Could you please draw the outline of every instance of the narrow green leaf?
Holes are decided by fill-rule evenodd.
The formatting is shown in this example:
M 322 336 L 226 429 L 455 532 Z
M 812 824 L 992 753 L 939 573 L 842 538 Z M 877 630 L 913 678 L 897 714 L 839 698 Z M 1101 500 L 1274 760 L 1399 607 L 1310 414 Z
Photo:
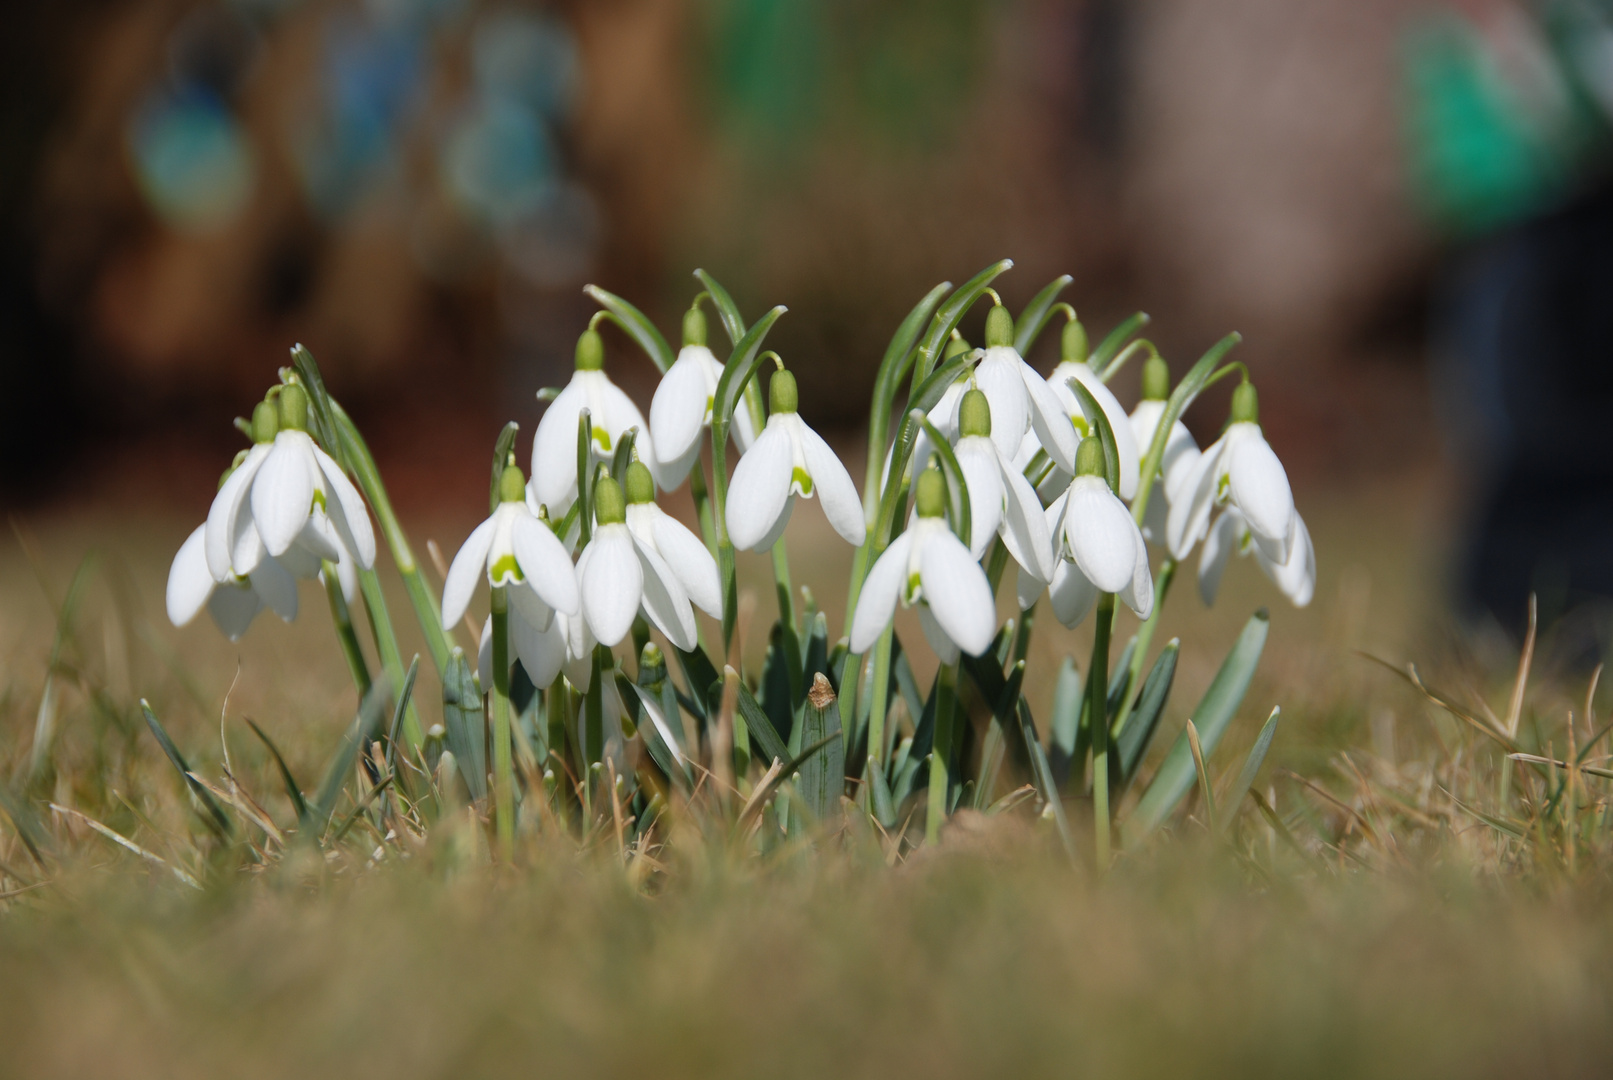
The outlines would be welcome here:
M 732 415 L 740 394 L 762 361 L 762 344 L 771 328 L 788 308 L 778 304 L 753 325 L 735 345 L 720 377 L 713 404 L 713 418 L 720 418 L 725 427 Z
M 742 813 L 735 826 L 736 835 L 743 832 L 776 790 L 799 770 L 801 766 L 825 749 L 829 744 L 841 738 L 841 733 L 837 730 L 830 735 L 805 749 L 798 755 L 789 761 L 769 780 L 758 788 L 747 804 L 747 811 Z
M 1249 753 L 1232 788 L 1227 792 L 1225 804 L 1229 811 L 1219 823 L 1220 830 L 1224 832 L 1260 770 L 1274 737 L 1280 715 L 1280 708 L 1274 708 L 1264 725 Z
M 412 699 L 412 695 L 418 674 L 420 657 L 418 653 L 414 655 L 396 699 L 392 720 L 387 729 L 386 757 L 389 770 L 395 768 L 398 735 Z
M 1015 349 L 1022 357 L 1027 355 L 1049 320 L 1059 295 L 1074 279 L 1066 274 L 1057 277 L 1039 292 L 1026 306 L 1015 321 Z
M 48 835 L 41 827 L 33 810 L 24 799 L 18 797 L 6 783 L 0 781 L 0 808 L 10 819 L 17 833 L 37 866 L 44 867 L 43 851 L 48 848 Z
M 584 292 L 601 305 L 615 322 L 641 347 L 661 373 L 665 373 L 675 360 L 675 353 L 662 334 L 640 310 L 624 299 L 597 286 L 590 284 L 584 287 Z
M 1072 657 L 1066 656 L 1062 662 L 1056 679 L 1050 723 L 1048 757 L 1056 789 L 1061 789 L 1067 782 L 1073 762 L 1078 727 L 1083 700 L 1081 675 Z
M 738 344 L 748 329 L 736 305 L 728 291 L 707 272 L 703 269 L 695 269 L 694 276 L 702 285 L 710 296 L 731 344 Z
M 289 799 L 293 806 L 300 828 L 305 832 L 310 832 L 308 808 L 301 789 L 276 745 L 257 723 L 247 717 L 246 722 L 270 753 L 276 764 Z
M 633 451 L 638 433 L 637 427 L 632 427 L 623 432 L 615 449 L 610 469 L 611 477 L 620 484 L 625 484 L 627 467 L 633 461 Z
M 1115 754 L 1112 759 L 1120 773 L 1111 788 L 1118 795 L 1124 793 L 1133 781 L 1161 717 L 1171 689 L 1178 658 L 1180 645 L 1178 639 L 1172 639 L 1162 650 L 1144 681 L 1136 708 L 1118 737 Z
M 1075 848 L 1067 817 L 1045 752 L 1036 734 L 1033 718 L 1028 704 L 1022 695 L 1018 703 L 1017 711 L 1023 739 L 1032 764 L 1033 780 L 1045 809 L 1051 811 L 1059 837 L 1067 855 L 1073 859 L 1075 855 Z
M 1155 432 L 1155 436 L 1143 456 L 1137 495 L 1133 502 L 1133 517 L 1139 524 L 1144 521 L 1151 491 L 1159 472 L 1167 439 L 1176 422 L 1208 382 L 1221 358 L 1242 339 L 1240 334 L 1232 333 L 1221 339 L 1202 356 L 1172 391 Z
M 1254 614 L 1240 634 L 1207 691 L 1192 714 L 1206 754 L 1213 753 L 1242 701 L 1259 661 L 1269 629 L 1269 617 L 1264 608 Z M 1122 827 L 1123 842 L 1130 847 L 1143 840 L 1164 822 L 1194 781 L 1194 771 L 1185 730 L 1173 745 L 1135 809 Z
M 482 695 L 474 680 L 463 650 L 454 648 L 443 682 L 443 713 L 446 741 L 454 755 L 473 801 L 482 801 L 487 793 L 486 731 Z
M 1108 363 L 1116 356 L 1127 341 L 1151 321 L 1151 317 L 1143 312 L 1136 312 L 1116 326 L 1099 344 L 1092 352 L 1088 361 L 1091 368 L 1102 376 Z
M 1210 831 L 1214 834 L 1218 831 L 1218 813 L 1212 785 L 1208 775 L 1205 757 L 1195 724 L 1190 718 L 1186 723 L 1185 732 L 1206 816 Z
M 492 476 L 490 490 L 490 512 L 496 511 L 501 502 L 500 493 L 502 475 L 514 448 L 519 426 L 516 422 L 510 421 L 504 427 L 496 440 L 492 464 Z
M 922 383 L 942 353 L 946 341 L 971 307 L 999 275 L 1014 266 L 1012 260 L 1004 259 L 987 266 L 949 296 L 937 311 L 928 331 L 920 343 L 915 377 Z M 916 407 L 910 400 L 909 408 Z
M 587 544 L 592 535 L 592 482 L 593 478 L 592 457 L 592 419 L 590 409 L 584 408 L 579 411 L 576 453 L 577 485 L 577 495 L 575 507 L 579 512 L 578 519 L 580 530 L 579 549 Z
M 972 525 L 970 501 L 966 478 L 951 446 L 944 435 L 920 414 L 916 415 L 930 439 L 934 454 L 940 460 L 947 482 L 951 517 L 955 533 L 968 549 L 972 544 Z
M 870 790 L 870 804 L 875 818 L 885 830 L 894 827 L 897 823 L 897 816 L 892 793 L 878 761 L 871 754 L 866 760 L 863 777 Z
M 1114 433 L 1103 410 L 1086 386 L 1073 377 L 1066 381 L 1080 404 L 1094 435 L 1098 436 L 1104 455 L 1106 478 L 1111 490 L 1118 493 L 1119 473 L 1118 453 Z
M 791 757 L 784 738 L 780 734 L 767 714 L 741 678 L 737 683 L 738 692 L 737 699 L 739 711 L 742 715 L 751 737 L 760 747 L 766 761 L 788 761 Z
M 349 725 L 337 750 L 331 760 L 310 811 L 316 830 L 323 830 L 330 821 L 337 799 L 352 773 L 354 764 L 364 744 L 378 736 L 388 696 L 389 688 L 386 680 L 377 680 L 365 696 L 354 719 Z
M 689 698 L 696 706 L 695 712 L 703 722 L 708 720 L 707 700 L 710 688 L 721 680 L 713 663 L 704 650 L 698 647 L 690 652 L 672 646 L 684 676 Z
M 291 355 L 294 368 L 309 398 L 310 420 L 317 440 L 336 461 L 344 466 L 348 464 L 341 442 L 330 398 L 317 363 L 311 352 L 300 343 L 292 346 Z
M 827 821 L 838 809 L 844 786 L 844 742 L 835 737 L 841 735 L 836 696 L 825 674 L 821 671 L 814 674 L 803 713 L 802 742 L 811 745 L 823 745 L 823 752 L 803 762 L 800 767 L 796 790 L 810 816 L 821 823 Z
M 228 839 L 232 833 L 231 823 L 214 797 L 192 774 L 190 767 L 159 721 L 146 699 L 141 698 L 140 707 L 150 730 L 171 763 L 180 774 L 187 787 L 207 812 L 202 816 L 205 823 L 222 839 Z
M 1129 640 L 1120 657 L 1111 669 L 1107 692 L 1106 705 L 1109 718 L 1116 718 L 1124 696 L 1129 692 L 1129 669 L 1137 644 L 1137 639 L 1134 634 Z

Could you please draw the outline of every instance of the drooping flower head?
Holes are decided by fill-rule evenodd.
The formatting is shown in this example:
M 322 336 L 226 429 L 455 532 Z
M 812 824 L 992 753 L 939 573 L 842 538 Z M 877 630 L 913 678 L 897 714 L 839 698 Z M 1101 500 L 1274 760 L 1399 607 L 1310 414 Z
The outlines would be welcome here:
M 1023 474 L 1012 466 L 991 438 L 992 420 L 989 402 L 979 389 L 970 389 L 962 396 L 958 414 L 959 437 L 954 450 L 967 484 L 971 514 L 970 555 L 979 560 L 994 536 L 1000 536 L 1013 559 L 1046 581 L 1051 578 L 1054 569 L 1052 547 L 1041 502 Z
M 589 442 L 591 462 L 610 462 L 625 432 L 636 428 L 635 449 L 645 461 L 654 462 L 653 440 L 637 407 L 609 378 L 603 370 L 604 351 L 601 337 L 592 325 L 578 338 L 573 378 L 547 408 L 534 435 L 532 466 L 532 493 L 537 503 L 545 507 L 553 518 L 564 514 L 577 497 L 577 446 L 579 417 L 584 408 L 589 412 L 591 431 Z
M 1130 500 L 1136 493 L 1139 469 L 1139 448 L 1126 412 L 1089 363 L 1086 333 L 1081 323 L 1072 318 L 1061 333 L 1061 361 L 1046 381 L 1062 406 L 1062 413 L 1076 440 L 1091 434 L 1091 427 L 1077 396 L 1070 386 L 1072 380 L 1079 383 L 1097 402 L 1112 430 L 1119 467 L 1118 496 Z M 1054 490 L 1068 483 L 1075 471 L 1048 447 L 1057 468 L 1049 481 Z
M 1201 597 L 1206 606 L 1213 606 L 1223 573 L 1233 551 L 1242 556 L 1253 555 L 1257 564 L 1266 575 L 1296 607 L 1305 608 L 1313 597 L 1315 582 L 1315 556 L 1309 532 L 1297 512 L 1287 560 L 1277 564 L 1253 539 L 1253 534 L 1244 517 L 1236 508 L 1228 507 L 1211 528 L 1201 549 L 1198 580 Z
M 1178 418 L 1173 424 L 1166 439 L 1155 484 L 1151 491 L 1143 525 L 1144 538 L 1159 544 L 1165 541 L 1168 508 L 1185 489 L 1185 484 L 1200 456 L 1196 441 Z M 1142 398 L 1130 416 L 1130 426 L 1140 457 L 1147 457 L 1167 405 L 1170 389 L 1169 371 L 1165 361 L 1155 354 L 1145 362 L 1142 373 Z
M 946 490 L 939 469 L 925 468 L 915 485 L 915 514 L 907 530 L 896 538 L 871 568 L 860 593 L 851 631 L 850 650 L 858 655 L 867 651 L 891 623 L 898 601 L 905 607 L 917 605 L 921 626 L 932 648 L 943 663 L 954 663 L 961 650 L 977 657 L 989 649 L 997 628 L 995 608 L 991 588 L 982 568 L 945 522 Z
M 1075 475 L 1065 493 L 1048 508 L 1047 514 L 1058 551 L 1057 567 L 1050 583 L 1020 570 L 1018 591 L 1021 608 L 1030 608 L 1044 587 L 1048 589 L 1054 613 L 1065 626 L 1076 626 L 1092 608 L 1100 593 L 1114 593 L 1144 619 L 1153 607 L 1153 584 L 1146 547 L 1132 516 L 1104 479 L 1104 452 L 1097 436 L 1089 436 L 1081 442 Z
M 661 379 L 651 403 L 649 425 L 659 467 L 657 473 L 668 490 L 679 486 L 701 454 L 702 432 L 711 424 L 714 399 L 723 368 L 707 345 L 707 320 L 698 303 L 683 315 L 683 345 L 677 358 Z M 756 435 L 749 409 L 742 399 L 733 416 L 731 431 L 741 454 L 749 449 Z
M 863 511 L 855 486 L 844 466 L 824 440 L 802 421 L 798 413 L 798 392 L 794 376 L 780 364 L 769 383 L 770 415 L 765 428 L 737 465 L 727 495 L 725 518 L 730 540 L 740 550 L 768 551 L 788 525 L 796 497 L 818 498 L 830 524 L 849 544 L 860 545 L 867 534 Z
M 1169 509 L 1166 526 L 1168 546 L 1173 556 L 1181 560 L 1207 532 L 1212 509 L 1221 504 L 1239 510 L 1248 527 L 1252 539 L 1275 565 L 1287 564 L 1297 521 L 1292 493 L 1284 468 L 1264 438 L 1258 420 L 1258 399 L 1254 385 L 1246 380 L 1235 389 L 1232 399 L 1231 421 L 1221 438 L 1206 450 L 1186 477 Z
M 601 644 L 613 647 L 627 636 L 640 610 L 678 649 L 693 650 L 697 643 L 697 629 L 689 595 L 677 571 L 662 557 L 656 545 L 639 539 L 626 523 L 629 503 L 641 506 L 654 500 L 654 486 L 647 467 L 635 461 L 626 472 L 627 492 L 610 476 L 601 477 L 594 492 L 595 528 L 576 565 L 581 586 L 582 615 L 592 636 Z M 706 586 L 702 565 L 683 567 L 684 574 Z M 674 541 L 673 553 L 680 561 L 693 553 Z M 658 543 L 661 534 L 651 533 Z

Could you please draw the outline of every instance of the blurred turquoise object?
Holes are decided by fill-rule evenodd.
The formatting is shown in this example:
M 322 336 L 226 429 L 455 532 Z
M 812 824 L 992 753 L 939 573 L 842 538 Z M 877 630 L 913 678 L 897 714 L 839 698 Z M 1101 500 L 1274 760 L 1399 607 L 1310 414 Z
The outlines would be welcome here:
M 224 227 L 242 211 L 250 196 L 254 181 L 254 156 L 240 125 L 216 96 L 201 89 L 155 93 L 134 116 L 128 138 L 139 187 L 154 210 L 171 226 L 190 231 L 208 231 Z

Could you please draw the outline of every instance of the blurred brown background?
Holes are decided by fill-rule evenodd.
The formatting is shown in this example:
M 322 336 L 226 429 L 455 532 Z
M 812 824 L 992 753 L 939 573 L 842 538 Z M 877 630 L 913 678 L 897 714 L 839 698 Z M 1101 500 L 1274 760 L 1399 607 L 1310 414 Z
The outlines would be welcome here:
M 771 341 L 803 372 L 804 412 L 825 427 L 855 427 L 885 339 L 914 300 L 939 279 L 961 280 L 995 257 L 1017 260 L 1002 289 L 1017 304 L 1060 271 L 1076 276 L 1068 295 L 1096 335 L 1138 307 L 1178 372 L 1230 328 L 1264 388 L 1273 440 L 1302 473 L 1375 469 L 1427 447 L 1420 319 L 1436 247 L 1411 207 L 1399 143 L 1395 41 L 1417 5 L 1407 0 L 1149 0 L 886 0 L 608 0 L 547 4 L 465 0 L 65 0 L 14 8 L 5 18 L 3 147 L 5 476 L 10 499 L 55 497 L 61 466 L 93 453 L 137 472 L 150 461 L 213 473 L 234 441 L 227 418 L 248 411 L 296 340 L 313 348 L 336 391 L 399 453 L 479 459 L 503 418 L 536 421 L 535 388 L 564 380 L 590 280 L 632 298 L 671 334 L 701 265 L 725 281 L 746 311 L 790 305 Z M 646 404 L 653 369 L 620 338 L 612 340 L 611 372 Z

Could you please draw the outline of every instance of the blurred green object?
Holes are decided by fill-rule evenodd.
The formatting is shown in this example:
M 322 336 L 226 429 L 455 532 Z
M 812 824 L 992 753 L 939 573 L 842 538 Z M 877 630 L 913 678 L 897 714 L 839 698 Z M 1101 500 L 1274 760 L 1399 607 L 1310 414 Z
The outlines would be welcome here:
M 1604 163 L 1608 138 L 1608 115 L 1598 100 L 1599 83 L 1608 78 L 1592 46 L 1613 40 L 1613 32 L 1598 6 L 1575 0 L 1549 6 L 1537 23 L 1518 12 L 1483 26 L 1449 12 L 1429 18 L 1410 30 L 1404 42 L 1404 124 L 1414 186 L 1425 209 L 1441 226 L 1463 236 L 1495 229 L 1555 204 Z

